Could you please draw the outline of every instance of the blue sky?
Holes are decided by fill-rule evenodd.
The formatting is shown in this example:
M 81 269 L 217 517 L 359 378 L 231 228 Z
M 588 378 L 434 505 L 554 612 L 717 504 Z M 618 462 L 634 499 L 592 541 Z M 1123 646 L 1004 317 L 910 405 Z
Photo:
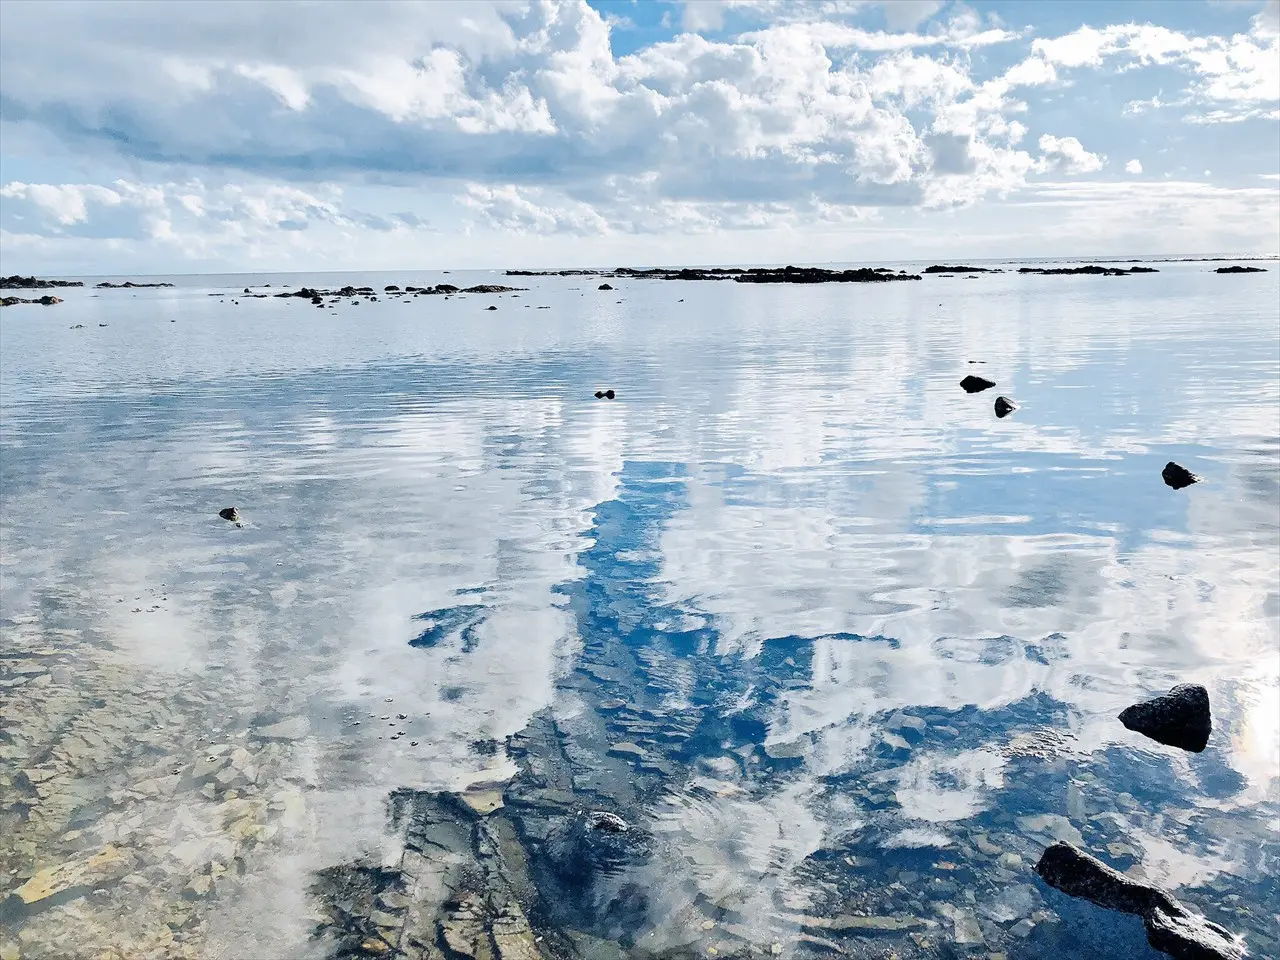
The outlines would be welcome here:
M 531 266 L 634 263 L 821 262 L 926 258 L 1276 252 L 1280 244 L 1280 0 L 1176 0 L 1172 2 L 957 2 L 953 0 L 614 0 L 543 2 L 508 0 L 383 0 L 156 4 L 145 0 L 6 1 L 0 5 L 0 252 L 5 272 L 68 273 Z

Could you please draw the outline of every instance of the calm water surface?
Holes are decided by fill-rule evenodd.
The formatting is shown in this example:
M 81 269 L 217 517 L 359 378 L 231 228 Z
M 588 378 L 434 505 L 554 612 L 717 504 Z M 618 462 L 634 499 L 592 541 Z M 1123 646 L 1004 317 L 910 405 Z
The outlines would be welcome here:
M 472 914 L 500 957 L 525 957 L 504 930 L 545 956 L 1151 957 L 1139 922 L 1058 896 L 1031 869 L 1046 843 L 1067 838 L 1128 873 L 1155 881 L 1245 938 L 1254 956 L 1276 955 L 1280 797 L 1280 273 L 1218 277 L 1207 263 L 1161 263 L 1159 274 L 1117 278 L 998 275 L 873 285 L 764 286 L 701 282 L 525 278 L 479 273 L 176 278 L 172 290 L 62 290 L 63 305 L 6 307 L 0 319 L 3 652 L 0 701 L 0 943 L 19 956 L 436 956 L 412 938 L 467 937 Z M 1116 713 L 1181 681 L 1209 688 L 1216 727 L 1204 754 L 1184 754 L 1125 731 Z M 327 305 L 238 294 L 245 285 L 429 284 L 516 283 L 527 292 Z M 613 810 L 633 826 L 615 842 L 574 835 L 575 816 Z M 1171 458 L 1207 479 L 1176 493 L 1159 476 Z M 1000 386 L 971 397 L 957 383 L 976 371 Z M 1007 420 L 992 413 L 998 392 L 1021 404 Z M 216 517 L 234 503 L 242 529 Z

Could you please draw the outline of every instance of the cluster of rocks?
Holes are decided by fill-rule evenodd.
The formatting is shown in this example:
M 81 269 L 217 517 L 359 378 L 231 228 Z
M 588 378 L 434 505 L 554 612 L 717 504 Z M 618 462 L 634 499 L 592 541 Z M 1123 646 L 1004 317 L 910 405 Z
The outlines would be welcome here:
M 837 282 L 881 282 L 895 280 L 918 280 L 922 277 L 884 267 L 832 270 L 823 268 L 787 266 L 780 268 L 753 267 L 749 268 L 629 268 L 621 267 L 610 270 L 541 271 L 517 270 L 505 271 L 509 276 L 602 276 L 612 278 L 679 280 L 732 280 L 742 283 L 814 283 Z M 599 289 L 612 290 L 612 286 L 603 283 Z
M 1222 267 L 1216 268 L 1214 272 L 1218 274 L 1237 274 L 1267 272 L 1265 268 L 1249 266 L 1233 265 L 1228 267 Z
M 61 298 L 51 295 L 45 295 L 38 298 L 24 298 L 12 296 L 0 298 L 0 306 L 11 306 L 21 304 L 53 305 L 63 302 Z
M 140 283 L 129 281 L 118 283 L 103 281 L 94 286 L 98 289 L 135 289 L 158 288 L 169 288 L 174 287 L 174 283 L 166 282 Z
M 1003 273 L 1004 271 L 999 268 L 986 268 L 973 266 L 959 265 L 931 265 L 923 271 L 926 274 L 963 274 L 986 273 Z
M 1023 267 L 1018 270 L 1018 274 L 1066 275 L 1124 276 L 1134 274 L 1143 274 L 1160 272 L 1155 268 L 1137 266 L 1126 268 L 1107 267 L 1094 264 L 1082 265 L 1084 266 L 1051 268 Z
M 83 287 L 83 281 L 50 280 L 14 275 L 6 277 L 0 277 L 0 289 L 40 289 L 70 287 Z
M 386 285 L 382 293 L 405 299 L 424 295 L 493 294 L 520 292 L 522 288 L 491 284 L 483 284 L 462 288 L 452 284 L 444 283 L 428 287 Z M 322 305 L 327 297 L 332 305 L 343 298 L 351 298 L 357 303 L 361 297 L 376 302 L 378 298 L 373 287 L 348 285 L 336 290 L 328 290 L 303 287 L 295 291 L 289 291 L 272 295 L 263 294 L 253 295 L 257 297 L 274 296 L 278 298 L 298 298 L 309 299 L 313 304 Z

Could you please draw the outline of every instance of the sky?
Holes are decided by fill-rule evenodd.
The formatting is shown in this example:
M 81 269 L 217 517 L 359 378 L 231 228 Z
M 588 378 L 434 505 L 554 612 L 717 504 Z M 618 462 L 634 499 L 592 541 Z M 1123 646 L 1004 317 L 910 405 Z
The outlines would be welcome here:
M 282 0 L 164 4 L 141 0 L 3 0 L 0 11 L 0 271 L 50 275 L 758 263 L 837 263 L 924 259 L 1276 253 L 1280 248 L 1280 0 L 1174 0 L 1170 2 L 872 0 Z

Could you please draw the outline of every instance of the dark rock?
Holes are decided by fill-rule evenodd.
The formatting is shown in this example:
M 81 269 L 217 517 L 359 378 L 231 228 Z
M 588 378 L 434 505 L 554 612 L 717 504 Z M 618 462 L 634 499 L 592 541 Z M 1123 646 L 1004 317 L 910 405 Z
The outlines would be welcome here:
M 491 305 L 486 308 L 489 311 L 495 311 L 498 309 L 496 305 Z
M 994 406 L 995 412 L 997 417 L 1002 419 L 1018 409 L 1018 405 L 1009 398 L 1002 396 L 998 396 L 995 401 Z
M 0 306 L 11 306 L 21 304 L 53 305 L 63 302 L 61 298 L 50 295 L 45 295 L 38 298 L 31 299 L 12 296 L 0 299 Z
M 386 285 L 384 288 L 384 292 L 396 292 L 400 290 L 400 287 L 397 285 Z
M 244 294 L 248 294 L 251 293 L 250 288 L 246 287 L 242 290 Z
M 1024 267 L 1019 269 L 1020 274 L 1122 276 L 1141 273 L 1154 273 L 1159 271 L 1154 268 L 1145 267 L 1119 268 L 1099 266 L 1094 264 L 1075 267 L 1051 268 Z
M 884 282 L 904 280 L 920 280 L 920 276 L 902 272 L 897 274 L 883 273 L 867 268 L 850 269 L 836 271 L 819 268 L 799 268 L 792 265 L 781 269 L 753 268 L 734 278 L 738 283 L 813 283 L 836 282 Z
M 1169 461 L 1162 470 L 1162 478 L 1167 485 L 1176 490 L 1181 489 L 1199 482 L 1202 478 L 1175 462 Z
M 978 273 L 997 272 L 1003 272 L 998 269 L 986 268 L 971 266 L 956 265 L 952 266 L 944 265 L 931 265 L 923 271 L 926 274 Z
M 591 829 L 615 833 L 624 833 L 630 828 L 624 819 L 613 813 L 602 811 L 592 811 L 586 815 Z
M 1036 867 L 1037 874 L 1049 885 L 1071 896 L 1085 899 L 1097 905 L 1142 917 L 1151 946 L 1181 960 L 1239 960 L 1246 955 L 1241 941 L 1224 928 L 1189 910 L 1167 893 L 1156 887 L 1134 881 L 1069 843 L 1057 842 L 1045 850 Z
M 1171 689 L 1169 693 L 1129 707 L 1119 714 L 1119 718 L 1126 728 L 1140 733 L 1160 743 L 1197 753 L 1204 750 L 1212 729 L 1212 720 L 1208 692 L 1202 685 L 1180 684 Z
M 980 392 L 995 386 L 995 382 L 973 375 L 967 375 L 960 383 L 961 387 L 969 394 Z
M 603 391 L 596 391 L 594 395 L 596 399 L 603 399 L 604 395 Z
M 5 277 L 0 277 L 0 289 L 33 289 L 67 287 L 81 287 L 85 284 L 80 281 L 46 280 L 33 277 L 24 277 L 16 275 Z
M 96 288 L 102 289 L 106 288 L 117 289 L 165 288 L 173 287 L 175 285 L 167 282 L 145 283 L 136 283 L 132 281 L 126 281 L 122 283 L 104 282 L 97 283 Z
M 488 294 L 516 292 L 526 289 L 492 284 L 481 284 L 466 288 L 459 291 L 465 293 L 483 293 Z M 458 289 L 451 287 L 452 291 Z M 448 285 L 440 285 L 443 287 Z
M 598 290 L 605 291 L 610 291 L 614 289 L 610 284 L 606 282 L 599 285 Z
M 1214 272 L 1218 274 L 1236 274 L 1266 272 L 1265 268 L 1246 266 L 1235 265 L 1231 266 L 1216 268 Z
M 324 301 L 320 296 L 312 297 L 310 302 L 315 305 L 323 305 Z
M 611 388 L 603 391 L 598 391 L 593 395 L 598 399 L 615 399 L 616 395 L 615 391 Z
M 223 519 L 237 524 L 241 524 L 241 518 L 236 507 L 232 506 L 220 510 L 218 516 Z

